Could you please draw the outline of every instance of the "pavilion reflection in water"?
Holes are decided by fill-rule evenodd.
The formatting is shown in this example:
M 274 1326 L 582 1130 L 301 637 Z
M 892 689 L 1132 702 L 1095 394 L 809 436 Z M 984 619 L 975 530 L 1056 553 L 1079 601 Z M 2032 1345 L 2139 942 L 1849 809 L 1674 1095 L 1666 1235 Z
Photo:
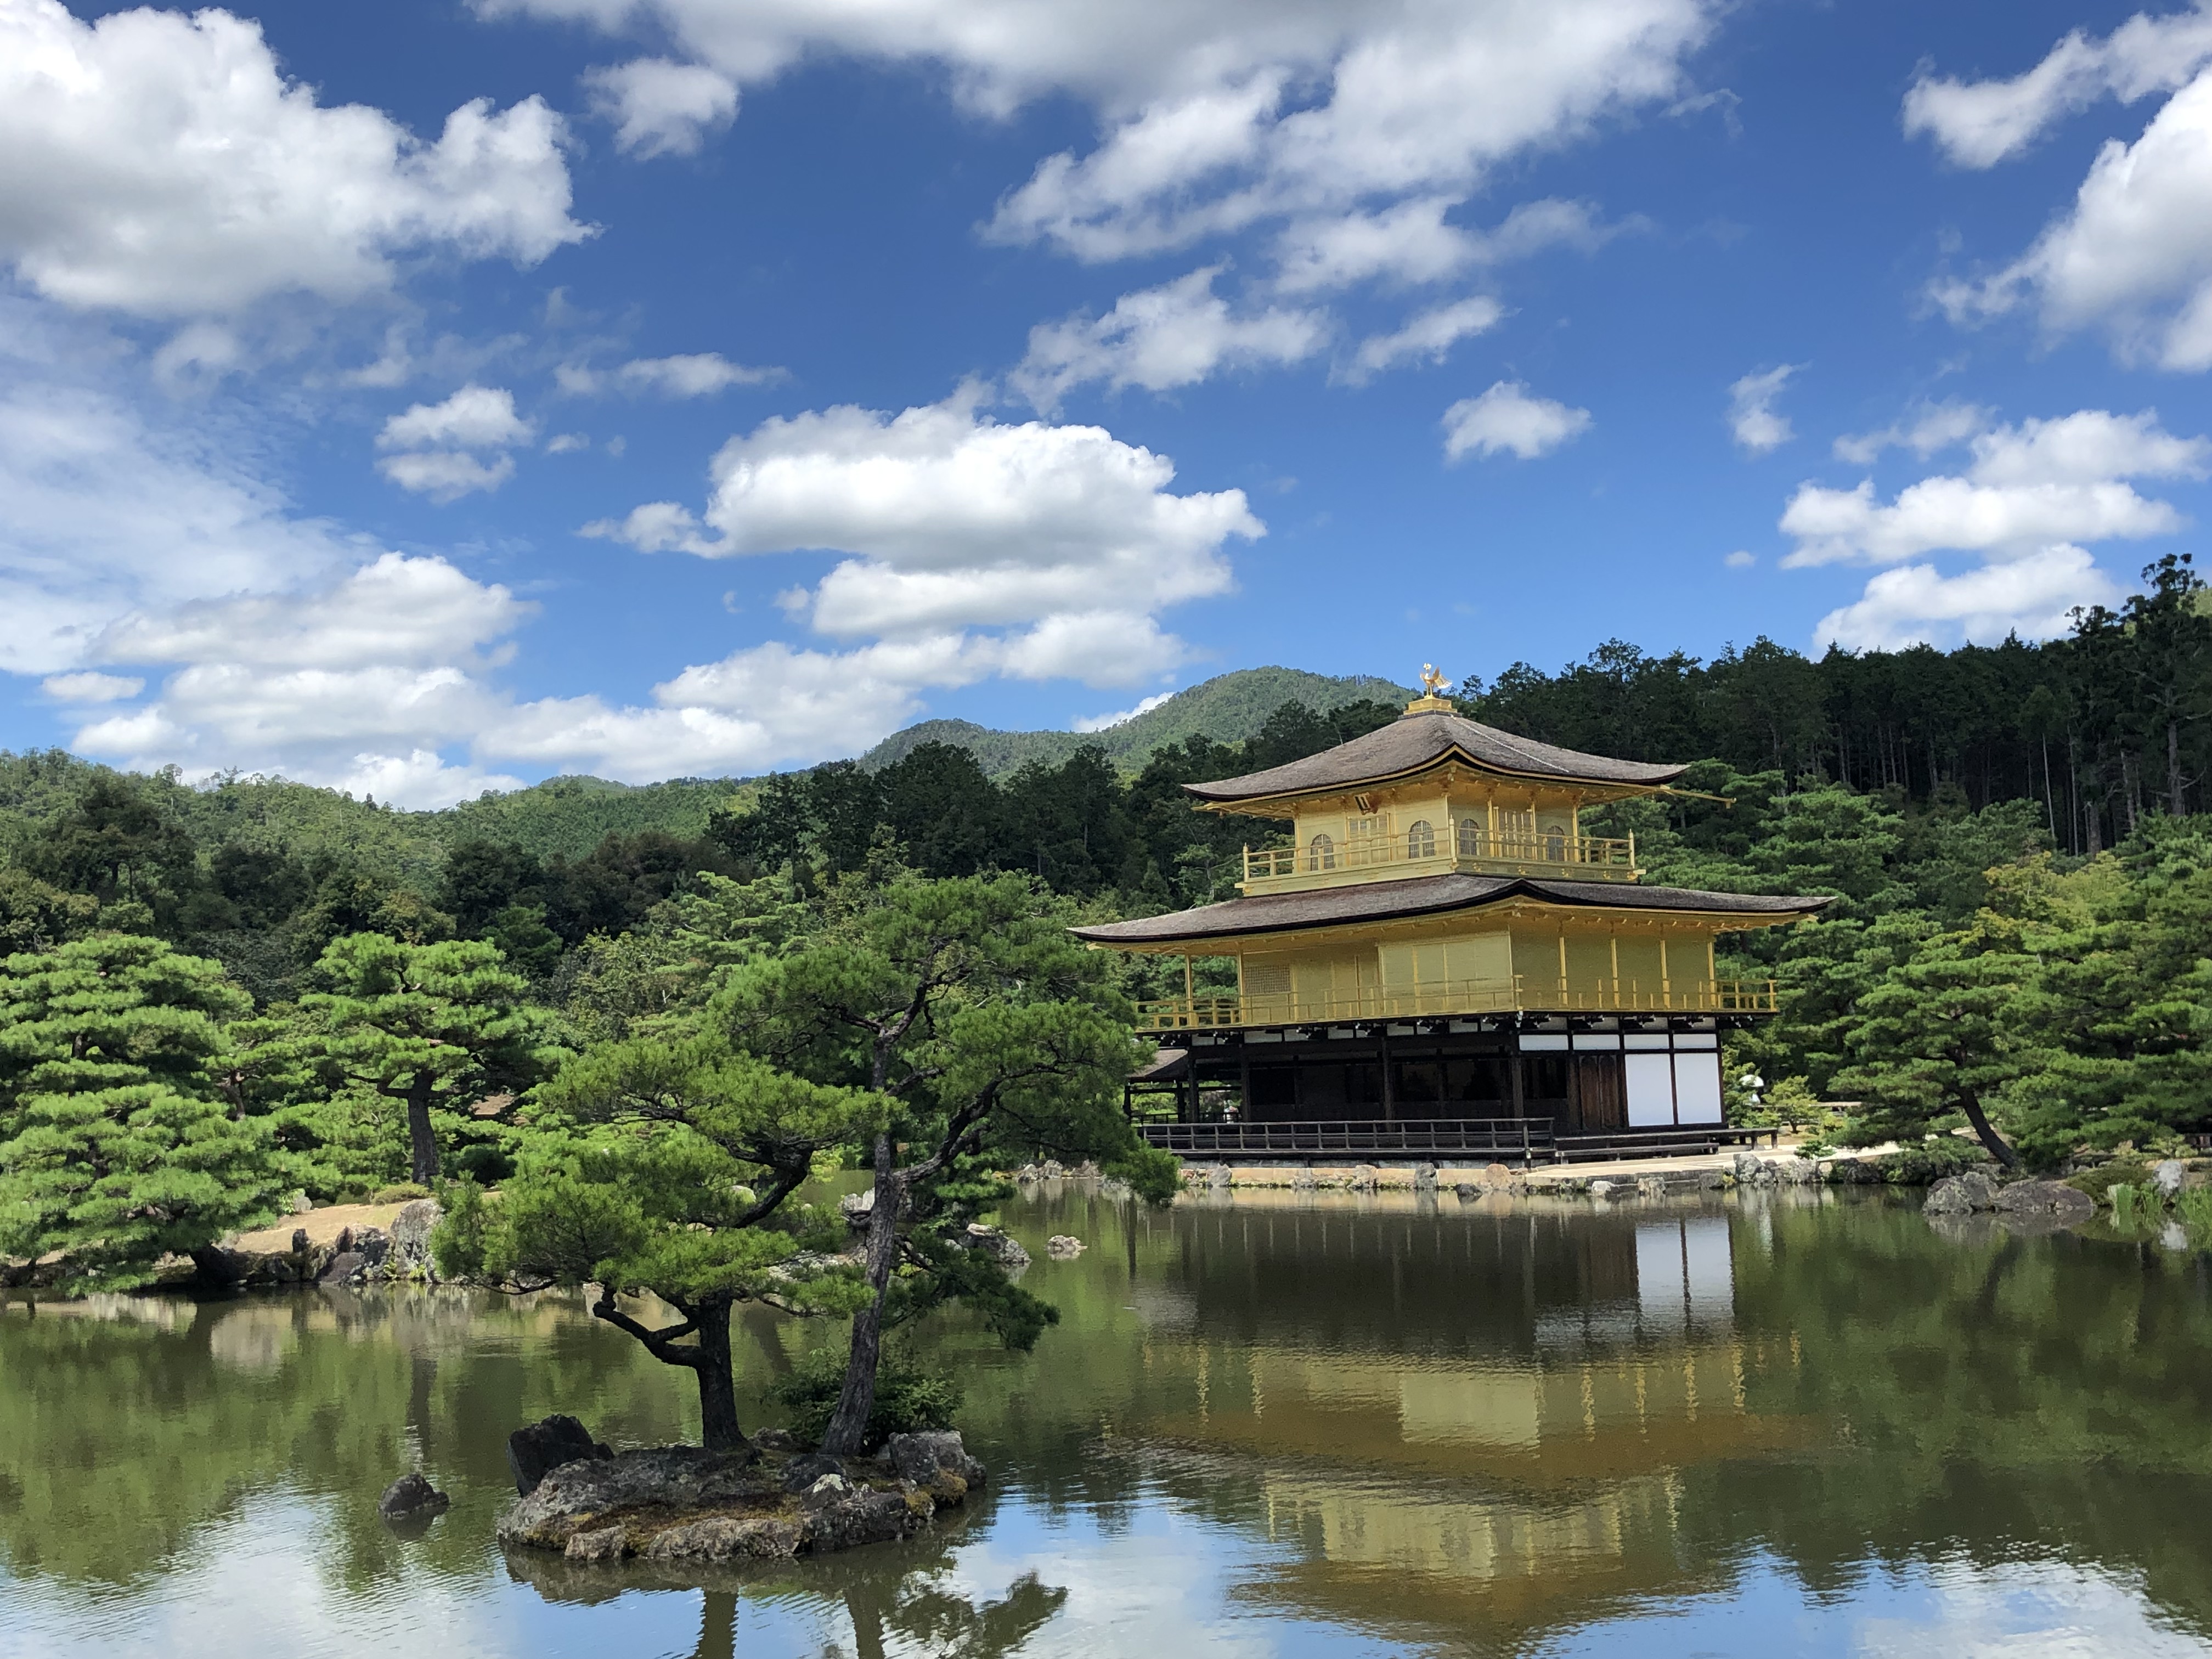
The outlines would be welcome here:
M 1498 1246 L 1482 1294 L 1461 1278 L 1455 1313 L 1411 1228 L 1394 1256 L 1383 1217 L 1300 1216 L 1293 1241 L 1280 1212 L 1194 1216 L 1219 1255 L 1183 1281 L 1196 1291 L 1193 1306 L 1141 1302 L 1158 1342 L 1152 1364 L 1196 1369 L 1194 1409 L 1133 1427 L 1170 1485 L 1249 1481 L 1268 1538 L 1290 1551 L 1241 1590 L 1246 1598 L 1395 1628 L 1436 1625 L 1506 1638 L 1526 1622 L 1550 1627 L 1599 1616 L 1620 1599 L 1689 1589 L 1678 1522 L 1684 1471 L 1731 1457 L 1792 1449 L 1816 1437 L 1817 1425 L 1753 1411 L 1746 1387 L 1759 1370 L 1796 1363 L 1792 1344 L 1741 1336 L 1735 1320 L 1735 1235 L 1728 1212 L 1583 1216 L 1569 1227 L 1500 1204 L 1496 1217 L 1405 1218 L 1448 1242 L 1432 1269 L 1448 1265 L 1451 1234 Z M 1304 1329 L 1261 1329 L 1233 1349 L 1207 1345 L 1213 1291 L 1270 1279 L 1270 1257 L 1329 1261 L 1313 1233 L 1333 1222 L 1331 1243 L 1365 1260 L 1375 1285 L 1363 1319 L 1322 1273 L 1316 1292 L 1345 1317 L 1316 1316 Z

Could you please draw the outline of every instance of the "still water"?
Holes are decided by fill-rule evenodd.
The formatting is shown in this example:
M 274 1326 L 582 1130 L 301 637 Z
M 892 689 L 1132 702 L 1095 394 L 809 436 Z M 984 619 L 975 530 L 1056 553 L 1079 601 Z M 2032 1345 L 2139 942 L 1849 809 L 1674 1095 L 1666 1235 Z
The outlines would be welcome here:
M 1934 1231 L 1911 1202 L 1881 1194 L 1784 1193 L 1615 1206 L 1328 1195 L 1203 1198 L 1150 1213 L 1070 1186 L 1019 1204 L 1006 1219 L 1038 1258 L 1026 1281 L 1064 1311 L 1031 1357 L 1009 1356 L 957 1326 L 929 1334 L 969 1379 L 963 1426 L 995 1475 L 988 1497 L 920 1543 L 733 1572 L 706 1589 L 499 1552 L 489 1535 L 509 1486 L 502 1437 L 522 1421 L 569 1410 L 615 1444 L 655 1444 L 696 1432 L 688 1375 L 663 1368 L 568 1297 L 318 1291 L 204 1303 L 145 1299 L 0 1310 L 0 1656 L 959 1656 L 1746 1655 L 2212 1655 L 2212 1268 L 2193 1255 L 2110 1241 Z M 384 1484 L 419 1465 L 454 1504 L 421 1536 L 395 1535 L 373 1513 Z M 763 1378 L 835 1328 L 749 1319 L 745 1364 Z M 1049 1232 L 1088 1241 L 1078 1261 L 1044 1259 Z

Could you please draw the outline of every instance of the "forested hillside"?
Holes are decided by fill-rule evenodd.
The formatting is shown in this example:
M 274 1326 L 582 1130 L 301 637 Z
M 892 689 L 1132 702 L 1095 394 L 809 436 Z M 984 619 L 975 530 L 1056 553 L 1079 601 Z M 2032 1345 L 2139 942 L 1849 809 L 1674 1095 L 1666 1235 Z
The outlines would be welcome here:
M 1087 734 L 1066 731 L 998 731 L 961 720 L 929 720 L 897 732 L 858 758 L 864 770 L 878 771 L 930 742 L 965 749 L 975 757 L 987 777 L 1000 781 L 1027 763 L 1059 764 L 1085 748 L 1095 748 L 1121 769 L 1133 769 L 1157 750 L 1178 744 L 1194 735 L 1231 744 L 1255 736 L 1275 711 L 1290 703 L 1322 713 L 1354 702 L 1381 702 L 1401 705 L 1414 694 L 1404 687 L 1368 675 L 1334 678 L 1279 667 L 1264 667 L 1223 674 L 1176 693 L 1152 708 L 1110 727 Z

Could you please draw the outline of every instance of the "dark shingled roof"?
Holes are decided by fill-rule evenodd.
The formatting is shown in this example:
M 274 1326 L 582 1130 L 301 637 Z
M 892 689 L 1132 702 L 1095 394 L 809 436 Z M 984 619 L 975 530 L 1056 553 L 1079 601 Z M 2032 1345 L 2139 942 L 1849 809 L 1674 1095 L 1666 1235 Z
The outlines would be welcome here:
M 1281 932 L 1340 923 L 1395 920 L 1485 907 L 1516 897 L 1569 905 L 1629 909 L 1645 908 L 1770 917 L 1808 915 L 1832 902 L 1826 896 L 1738 895 L 1661 886 L 1455 873 L 1302 891 L 1242 897 L 1177 913 L 1069 930 L 1078 938 L 1102 945 L 1139 945 Z
M 1206 801 L 1229 802 L 1351 787 L 1416 773 L 1455 755 L 1481 767 L 1521 775 L 1650 787 L 1667 782 L 1687 769 L 1685 765 L 1635 763 L 1584 754 L 1522 738 L 1457 715 L 1437 712 L 1407 713 L 1389 726 L 1316 755 L 1242 777 L 1182 786 L 1188 793 Z

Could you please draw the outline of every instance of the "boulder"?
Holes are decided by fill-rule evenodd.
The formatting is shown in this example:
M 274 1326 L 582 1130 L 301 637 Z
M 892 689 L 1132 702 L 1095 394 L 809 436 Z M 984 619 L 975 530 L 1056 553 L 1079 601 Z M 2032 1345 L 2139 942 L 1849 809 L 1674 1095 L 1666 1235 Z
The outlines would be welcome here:
M 392 1219 L 389 1234 L 392 1259 L 402 1269 L 410 1273 L 431 1267 L 429 1243 L 431 1233 L 442 1218 L 441 1207 L 433 1200 L 417 1200 L 405 1205 Z
M 418 1472 L 411 1472 L 398 1478 L 387 1487 L 378 1502 L 378 1513 L 388 1521 L 409 1517 L 434 1516 L 449 1508 L 449 1495 L 434 1488 L 428 1479 Z
M 605 1524 L 598 1518 L 617 1511 L 657 1510 L 667 1513 L 726 1509 L 780 1495 L 780 1487 L 765 1484 L 753 1471 L 755 1460 L 750 1455 L 724 1455 L 694 1447 L 663 1447 L 603 1457 L 588 1456 L 552 1466 L 507 1512 L 497 1526 L 501 1542 L 564 1550 L 573 1533 Z
M 520 1494 L 527 1497 L 533 1493 L 550 1474 L 567 1465 L 582 1460 L 606 1461 L 614 1455 L 606 1446 L 594 1442 L 582 1424 L 574 1417 L 558 1413 L 514 1431 L 507 1438 L 507 1459 Z
M 1635 1183 L 1638 1195 L 1647 1198 L 1663 1198 L 1667 1193 L 1667 1182 L 1663 1176 L 1652 1175 L 1641 1177 Z
M 1740 1152 L 1735 1156 L 1733 1170 L 1735 1178 L 1741 1186 L 1762 1187 L 1774 1185 L 1778 1178 L 1773 1164 L 1749 1152 Z
M 1515 1179 L 1514 1171 L 1503 1162 L 1494 1162 L 1486 1166 L 1479 1174 L 1476 1179 L 1480 1186 L 1495 1190 L 1504 1190 L 1510 1188 Z
M 1318 1183 L 1314 1172 L 1309 1168 L 1302 1168 L 1293 1173 L 1291 1184 L 1293 1191 L 1315 1191 Z
M 628 1530 L 619 1524 L 594 1530 L 574 1533 L 569 1538 L 564 1551 L 567 1560 L 580 1564 L 602 1564 L 619 1561 L 629 1551 Z
M 316 1278 L 319 1284 L 337 1285 L 349 1283 L 367 1271 L 367 1260 L 357 1253 L 349 1250 L 335 1254 Z
M 1996 1208 L 1996 1188 L 1987 1175 L 1972 1170 L 1936 1182 L 1930 1188 L 1923 1207 L 1929 1213 L 1960 1214 Z
M 1437 1167 L 1432 1163 L 1422 1162 L 1415 1164 L 1413 1173 L 1413 1185 L 1416 1191 L 1434 1191 L 1437 1184 Z
M 1010 1270 L 1025 1267 L 1030 1264 L 1030 1258 L 1024 1248 L 998 1227 L 980 1222 L 969 1224 L 965 1231 L 963 1243 L 968 1249 L 992 1257 Z
M 1352 1168 L 1347 1184 L 1355 1190 L 1371 1192 L 1376 1190 L 1378 1184 L 1379 1172 L 1374 1165 L 1360 1164 Z
M 933 1486 L 940 1474 L 948 1474 L 960 1478 L 964 1490 L 981 1488 L 988 1480 L 983 1466 L 967 1452 L 957 1431 L 937 1431 L 891 1435 L 886 1441 L 884 1456 L 896 1476 L 925 1489 Z
M 2185 1180 L 2185 1167 L 2179 1159 L 2166 1159 L 2157 1164 L 2153 1171 L 2153 1182 L 2157 1191 L 2170 1202 L 2181 1190 Z
M 1609 1200 L 1614 1196 L 1617 1183 L 1610 1180 L 1601 1178 L 1589 1181 L 1587 1189 L 1589 1195 L 1595 1199 Z
M 1084 1242 L 1075 1237 L 1065 1235 L 1054 1235 L 1049 1237 L 1047 1243 L 1048 1255 L 1055 1260 L 1071 1260 L 1080 1255 L 1085 1248 Z
M 826 1453 L 814 1452 L 795 1457 L 784 1471 L 781 1480 L 782 1487 L 787 1492 L 799 1492 L 809 1490 L 821 1479 L 833 1475 L 842 1476 L 844 1465 L 840 1458 Z
M 1044 1180 L 1049 1181 L 1063 1179 L 1066 1172 L 1063 1166 L 1055 1160 L 1047 1159 L 1042 1161 L 1039 1166 L 1040 1176 Z
M 2004 1186 L 1995 1193 L 1994 1207 L 2002 1213 L 2054 1218 L 2063 1225 L 2074 1225 L 2093 1218 L 2097 1206 L 2088 1195 L 2060 1182 L 2024 1181 Z
M 801 1501 L 799 1547 L 809 1553 L 820 1553 L 903 1540 L 928 1525 L 939 1501 L 919 1489 L 856 1487 L 838 1491 L 810 1492 Z M 957 1476 L 946 1476 L 947 1482 L 957 1484 Z M 957 1502 L 956 1496 L 943 1501 Z
M 758 1449 L 787 1453 L 799 1453 L 811 1449 L 789 1430 L 780 1428 L 766 1428 L 756 1431 L 750 1437 L 751 1443 Z
M 1702 1173 L 1697 1182 L 1698 1189 L 1707 1191 L 1720 1191 L 1725 1189 L 1730 1179 L 1727 1172 L 1718 1170 L 1711 1170 Z
M 1456 1197 L 1462 1202 L 1476 1201 L 1484 1195 L 1485 1188 L 1473 1183 L 1463 1182 L 1456 1184 L 1454 1189 Z
M 374 1273 L 386 1267 L 392 1255 L 391 1236 L 383 1230 L 373 1227 L 363 1227 L 354 1232 L 353 1252 L 362 1258 L 364 1273 Z

